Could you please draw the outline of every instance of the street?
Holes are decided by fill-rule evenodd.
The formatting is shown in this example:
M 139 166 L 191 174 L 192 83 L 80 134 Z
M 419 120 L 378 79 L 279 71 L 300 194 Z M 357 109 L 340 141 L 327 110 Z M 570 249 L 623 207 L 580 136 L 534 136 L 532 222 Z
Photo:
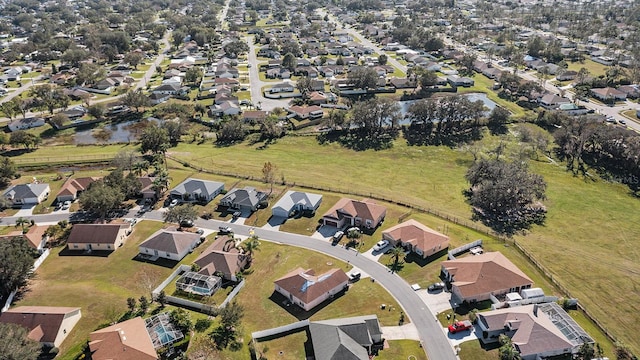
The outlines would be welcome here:
M 267 86 L 276 84 L 272 82 L 265 82 L 260 80 L 259 71 L 259 64 L 256 53 L 256 47 L 253 36 L 247 36 L 245 40 L 249 46 L 248 57 L 248 63 L 252 65 L 249 68 L 249 76 L 251 97 L 252 105 L 266 111 L 272 111 L 275 107 L 286 108 L 288 105 L 289 100 L 285 100 L 271 99 L 264 97 L 262 89 Z
M 338 246 L 332 246 L 330 242 L 303 235 L 271 230 L 215 220 L 207 220 L 197 219 L 194 224 L 200 228 L 217 231 L 219 226 L 228 226 L 237 234 L 241 236 L 250 236 L 251 231 L 262 240 L 270 241 L 276 243 L 299 247 L 323 253 L 353 265 L 370 275 L 372 280 L 377 282 L 385 288 L 398 302 L 407 316 L 417 328 L 420 340 L 424 347 L 429 359 L 448 360 L 455 360 L 456 356 L 451 345 L 440 324 L 425 303 L 406 281 L 396 274 L 389 272 L 385 266 L 364 256 L 358 256 L 359 252 Z M 67 220 L 74 214 L 50 214 L 29 216 L 25 217 L 39 224 L 48 223 L 54 223 L 61 220 Z M 144 214 L 139 220 L 149 220 L 162 221 L 162 211 L 155 210 Z M 0 225 L 14 225 L 18 217 L 7 217 L 0 220 Z M 124 218 L 134 218 L 137 210 L 131 210 Z

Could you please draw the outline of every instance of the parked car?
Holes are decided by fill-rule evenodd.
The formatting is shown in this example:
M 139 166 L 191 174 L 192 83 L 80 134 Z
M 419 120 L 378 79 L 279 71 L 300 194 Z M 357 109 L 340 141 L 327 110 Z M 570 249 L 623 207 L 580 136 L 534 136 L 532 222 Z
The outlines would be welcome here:
M 69 201 L 65 201 L 62 206 L 61 208 L 62 210 L 66 210 L 70 208 L 71 202 Z
M 442 282 L 437 282 L 439 283 L 435 283 L 428 286 L 428 291 L 430 292 L 444 289 L 445 288 L 445 284 Z
M 169 207 L 175 207 L 179 203 L 178 199 L 174 199 L 169 203 Z
M 350 278 L 352 282 L 358 281 L 361 277 L 361 273 L 359 272 L 354 272 L 350 274 Z
M 340 241 L 344 235 L 344 232 L 342 231 L 337 231 L 333 236 L 332 238 L 334 243 L 336 243 Z
M 194 222 L 191 220 L 183 220 L 180 222 L 180 226 L 183 227 L 192 227 L 194 226 Z
M 458 321 L 453 324 L 448 326 L 449 333 L 453 334 L 456 333 L 463 331 L 470 330 L 473 326 L 470 320 L 465 320 L 463 321 Z
M 221 234 L 229 234 L 233 232 L 233 231 L 230 227 L 226 226 L 220 226 L 218 230 L 218 233 Z
M 619 123 L 623 125 L 626 125 L 626 121 L 623 119 L 621 119 L 617 121 L 619 122 Z
M 204 232 L 204 230 L 202 229 L 198 229 L 196 232 L 197 234 L 202 235 Z
M 381 251 L 389 245 L 389 242 L 386 240 L 382 240 L 380 241 L 374 245 L 373 250 L 375 252 Z

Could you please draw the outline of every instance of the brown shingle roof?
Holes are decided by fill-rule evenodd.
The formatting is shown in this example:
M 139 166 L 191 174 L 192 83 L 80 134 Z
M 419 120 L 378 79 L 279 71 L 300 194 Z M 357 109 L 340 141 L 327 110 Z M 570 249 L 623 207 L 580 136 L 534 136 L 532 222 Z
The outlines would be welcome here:
M 408 243 L 415 247 L 424 251 L 428 249 L 432 249 L 441 245 L 442 248 L 448 246 L 449 241 L 448 237 L 428 227 L 413 219 L 411 219 L 383 231 L 383 236 L 387 236 L 392 239 L 404 243 Z
M 377 220 L 378 218 L 386 213 L 386 207 L 377 204 L 369 199 L 364 199 L 360 201 L 347 198 L 342 198 L 328 211 L 324 215 L 324 217 L 328 217 L 336 219 L 341 219 L 343 213 L 351 217 L 358 217 L 365 219 Z
M 62 186 L 56 197 L 61 196 L 67 195 L 71 195 L 76 196 L 78 192 L 84 191 L 88 188 L 90 184 L 100 179 L 101 178 L 95 177 L 82 177 L 80 178 L 69 178 Z
M 477 295 L 485 294 L 497 290 L 506 289 L 534 283 L 533 281 L 510 261 L 503 255 L 499 252 L 490 252 L 479 255 L 471 256 L 442 262 L 442 267 L 448 271 L 453 277 L 453 286 L 457 287 L 464 298 L 468 298 Z
M 27 328 L 29 332 L 28 337 L 34 341 L 52 343 L 56 340 L 57 335 L 64 319 L 66 315 L 72 312 L 80 310 L 80 308 L 74 307 L 58 307 L 36 306 L 20 306 L 8 310 L 0 315 L 0 322 L 5 323 L 13 323 Z
M 90 334 L 89 347 L 92 353 L 92 360 L 156 360 L 158 358 L 151 339 L 147 331 L 144 320 L 140 317 L 131 319 L 94 332 Z
M 13 231 L 7 234 L 0 237 L 0 239 L 8 239 L 16 237 L 24 237 L 27 241 L 30 247 L 37 249 L 41 243 L 45 233 L 49 226 L 41 226 L 36 225 L 29 227 L 28 232 L 24 235 L 21 230 Z
M 115 244 L 119 232 L 122 226 L 128 226 L 124 224 L 77 224 L 73 226 L 67 242 L 71 244 L 75 243 L 80 244 L 85 244 L 89 243 L 94 244 Z
M 348 281 L 348 277 L 342 269 L 332 269 L 321 275 L 315 276 L 313 269 L 304 270 L 303 268 L 298 268 L 276 280 L 274 284 L 287 291 L 295 297 L 308 304 L 335 288 Z
M 200 267 L 199 273 L 211 276 L 218 272 L 224 273 L 229 278 L 238 272 L 242 270 L 245 265 L 247 260 L 247 256 L 239 252 L 233 245 L 229 246 L 224 246 L 229 237 L 225 236 L 220 236 L 217 240 L 208 247 L 203 252 L 194 262 L 196 264 Z

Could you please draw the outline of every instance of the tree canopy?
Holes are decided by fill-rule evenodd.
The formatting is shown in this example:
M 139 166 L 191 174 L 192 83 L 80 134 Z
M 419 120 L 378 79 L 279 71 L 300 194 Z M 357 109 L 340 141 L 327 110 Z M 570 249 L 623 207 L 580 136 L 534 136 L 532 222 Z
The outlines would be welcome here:
M 180 223 L 184 221 L 190 220 L 192 221 L 196 219 L 198 215 L 197 210 L 193 205 L 189 204 L 182 204 L 168 209 L 163 215 L 164 221 L 172 223 Z
M 80 195 L 79 202 L 83 209 L 87 211 L 94 212 L 102 218 L 105 218 L 110 211 L 120 208 L 125 196 L 121 190 L 117 187 L 108 186 L 104 181 L 97 181 L 92 183 L 90 187 Z
M 8 240 L 0 241 L 0 268 L 0 295 L 4 298 L 12 291 L 25 285 L 31 273 L 36 255 L 33 249 L 29 247 L 26 239 L 22 237 L 15 237 Z
M 465 176 L 471 186 L 466 194 L 473 208 L 474 218 L 480 220 L 496 231 L 507 234 L 512 234 L 517 231 L 528 228 L 531 224 L 539 224 L 543 222 L 546 214 L 546 209 L 540 201 L 545 198 L 546 183 L 540 175 L 528 173 L 526 164 L 518 162 L 509 163 L 499 160 L 490 160 L 482 159 L 471 166 Z
M 26 328 L 16 324 L 8 323 L 0 323 L 0 358 L 3 360 L 36 360 L 41 352 L 41 344 L 28 338 L 28 331 Z

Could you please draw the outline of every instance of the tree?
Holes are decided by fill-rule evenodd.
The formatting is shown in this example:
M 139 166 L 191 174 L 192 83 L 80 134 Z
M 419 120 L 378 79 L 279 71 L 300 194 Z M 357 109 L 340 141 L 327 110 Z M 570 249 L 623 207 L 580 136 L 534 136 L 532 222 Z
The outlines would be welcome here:
M 135 311 L 136 307 L 136 299 L 132 297 L 128 297 L 130 298 L 127 298 L 127 306 L 129 310 L 129 312 L 133 313 Z
M 167 302 L 166 294 L 164 290 L 161 290 L 156 299 L 156 300 L 160 305 L 161 308 L 164 308 Z
M 218 349 L 223 349 L 230 345 L 236 343 L 237 331 L 237 327 L 239 326 L 240 322 L 244 315 L 244 308 L 234 300 L 223 308 L 219 313 L 220 325 L 212 332 L 212 337 L 215 342 Z
M 177 144 L 182 136 L 186 131 L 187 127 L 185 123 L 179 119 L 177 120 L 168 120 L 163 122 L 161 126 L 162 129 L 166 130 L 167 134 L 169 138 L 169 142 L 173 144 Z
M 304 76 L 301 76 L 296 82 L 296 87 L 300 92 L 302 95 L 303 99 L 304 99 L 308 98 L 308 94 L 312 91 L 312 79 L 308 77 Z
M 263 181 L 271 186 L 270 193 L 274 192 L 273 191 L 273 185 L 275 181 L 277 169 L 276 165 L 268 161 L 269 162 L 265 162 L 262 169 Z
M 500 360 L 519 360 L 521 359 L 520 355 L 513 346 L 511 340 L 508 336 L 504 335 L 500 335 L 499 342 L 502 346 L 499 349 L 499 354 Z
M 169 316 L 172 323 L 179 329 L 185 333 L 187 333 L 193 329 L 193 324 L 189 314 L 187 311 L 181 308 L 176 308 L 170 312 Z
M 189 204 L 182 204 L 169 209 L 163 214 L 164 222 L 177 223 L 179 224 L 185 221 L 191 220 L 192 221 L 196 219 L 198 215 L 197 210 L 193 205 Z
M 23 217 L 19 217 L 15 222 L 15 226 L 21 226 L 22 232 L 22 233 L 26 233 L 25 226 L 26 225 L 30 224 L 30 220 Z
M 127 106 L 134 108 L 136 112 L 139 112 L 139 108 L 148 106 L 150 105 L 150 101 L 148 97 L 142 93 L 141 89 L 134 91 L 128 91 L 122 98 L 122 103 Z
M 351 123 L 367 131 L 376 131 L 386 127 L 395 128 L 398 124 L 401 117 L 400 108 L 396 101 L 386 98 L 373 98 L 373 99 L 354 104 L 351 110 Z
M 149 301 L 146 296 L 143 295 L 138 299 L 140 307 L 141 312 L 144 314 L 146 313 L 149 307 Z
M 382 54 L 378 56 L 378 64 L 382 66 L 386 65 L 388 60 L 388 59 L 386 54 Z
M 297 65 L 297 60 L 295 56 L 291 53 L 290 52 L 285 54 L 282 60 L 282 67 L 292 72 L 294 71 Z
M 248 264 L 250 265 L 251 264 L 253 260 L 253 256 L 254 252 L 259 250 L 260 246 L 260 244 L 259 240 L 257 236 L 253 235 L 242 242 L 241 246 L 244 251 L 247 255 L 248 259 Z
M 132 52 L 128 53 L 124 56 L 123 61 L 134 67 L 134 69 L 137 69 L 137 66 L 142 62 L 144 58 L 142 54 L 138 52 Z
M 14 102 L 9 101 L 4 103 L 0 104 L 0 112 L 2 112 L 5 116 L 11 120 L 19 113 L 18 109 L 16 107 Z
M 361 67 L 353 67 L 348 74 L 347 78 L 354 88 L 361 89 L 371 89 L 377 87 L 378 79 L 378 73 L 372 68 L 359 66 Z
M 40 356 L 42 347 L 40 343 L 28 338 L 28 332 L 27 328 L 16 324 L 8 323 L 0 323 L 0 352 L 2 360 L 36 360 Z
M 152 124 L 145 129 L 141 137 L 141 150 L 142 154 L 150 152 L 154 154 L 164 154 L 168 148 L 170 140 L 168 132 L 165 128 L 161 128 L 155 124 Z
M 531 224 L 541 224 L 544 220 L 547 209 L 539 202 L 545 198 L 546 183 L 540 175 L 528 173 L 526 164 L 514 162 L 509 163 L 498 160 L 488 160 L 482 159 L 471 166 L 467 172 L 466 178 L 472 186 L 466 193 L 474 212 L 474 218 L 482 220 L 486 225 L 499 232 L 510 234 L 520 230 L 528 228 Z
M 120 150 L 115 156 L 112 162 L 112 164 L 119 168 L 123 170 L 132 171 L 136 163 L 140 162 L 138 155 L 134 150 Z
M 106 111 L 106 106 L 102 103 L 97 103 L 88 107 L 87 111 L 90 115 L 96 119 L 100 119 L 105 115 Z
M 487 125 L 489 129 L 493 135 L 502 134 L 506 133 L 507 129 L 506 125 L 508 122 L 511 115 L 509 111 L 504 108 L 500 106 L 496 106 L 492 111 L 489 116 Z
M 29 92 L 31 96 L 35 98 L 36 102 L 36 108 L 47 109 L 52 116 L 54 111 L 57 108 L 66 108 L 70 101 L 69 97 L 65 94 L 61 88 L 54 87 L 48 84 L 32 87 Z
M 393 260 L 393 263 L 391 269 L 393 271 L 397 271 L 400 263 L 405 254 L 404 249 L 400 246 L 395 246 L 391 248 L 390 253 Z
M 21 237 L 15 237 L 0 242 L 0 259 L 3 259 L 0 263 L 0 294 L 3 298 L 16 289 L 26 285 L 28 279 L 32 274 L 33 263 L 36 256 L 34 250 L 30 248 L 25 238 Z
M 93 212 L 100 216 L 100 218 L 105 218 L 110 211 L 120 208 L 125 198 L 120 189 L 108 186 L 104 181 L 96 181 L 90 185 L 90 187 L 80 195 L 79 202 L 83 209 L 87 211 Z
M 630 349 L 624 344 L 619 342 L 618 341 L 615 345 L 615 350 L 616 360 L 638 360 L 638 358 L 632 354 Z
M 196 84 L 203 75 L 203 73 L 201 69 L 197 67 L 193 67 L 188 69 L 185 73 L 185 74 L 184 78 L 187 83 Z
M 247 133 L 247 131 L 243 123 L 240 119 L 236 118 L 231 119 L 223 122 L 221 127 L 217 134 L 217 141 L 221 143 L 231 143 L 244 140 Z
M 0 189 L 5 187 L 9 184 L 11 180 L 17 176 L 17 169 L 14 162 L 8 157 L 0 156 Z
M 11 145 L 23 145 L 27 149 L 31 149 L 29 148 L 35 147 L 41 142 L 41 138 L 35 135 L 36 134 L 29 133 L 23 130 L 18 130 L 11 133 L 9 141 Z
M 223 46 L 224 52 L 234 57 L 246 52 L 250 49 L 247 43 L 241 40 L 235 40 Z

